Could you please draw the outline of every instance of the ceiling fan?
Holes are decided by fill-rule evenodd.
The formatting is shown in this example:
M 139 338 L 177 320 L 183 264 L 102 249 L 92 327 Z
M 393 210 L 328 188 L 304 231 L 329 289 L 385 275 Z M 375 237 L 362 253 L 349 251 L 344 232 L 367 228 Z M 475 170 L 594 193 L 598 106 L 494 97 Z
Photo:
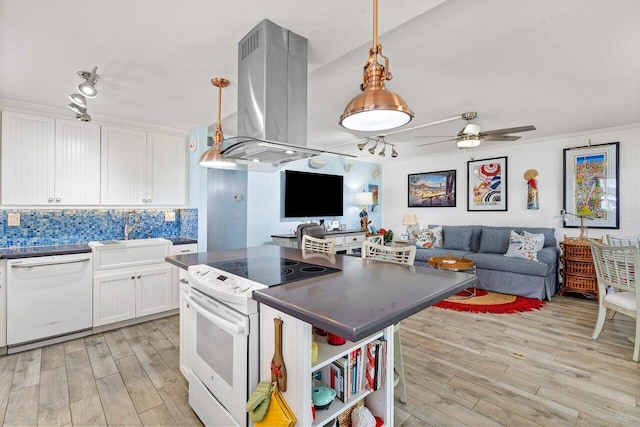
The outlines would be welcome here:
M 533 125 L 486 131 L 481 131 L 480 125 L 470 122 L 477 117 L 477 112 L 468 112 L 462 114 L 462 118 L 467 121 L 467 125 L 455 136 L 442 140 L 420 144 L 417 146 L 424 146 L 436 144 L 449 141 L 456 141 L 459 148 L 469 148 L 478 146 L 483 141 L 513 141 L 517 140 L 521 137 L 508 134 L 537 130 Z M 429 138 L 429 136 L 417 136 L 414 138 Z

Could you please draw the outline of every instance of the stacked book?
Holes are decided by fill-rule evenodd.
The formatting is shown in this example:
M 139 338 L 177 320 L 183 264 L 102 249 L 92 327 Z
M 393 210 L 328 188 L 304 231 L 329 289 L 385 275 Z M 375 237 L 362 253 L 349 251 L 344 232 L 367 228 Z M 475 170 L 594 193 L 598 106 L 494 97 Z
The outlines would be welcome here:
M 365 345 L 361 348 L 354 350 L 342 358 L 336 360 L 329 365 L 329 370 L 328 374 L 329 382 L 329 386 L 336 391 L 336 397 L 343 402 L 348 402 L 355 396 L 365 390 L 375 391 L 384 385 L 384 381 L 386 377 L 386 366 L 387 344 L 386 340 L 382 339 L 378 339 Z

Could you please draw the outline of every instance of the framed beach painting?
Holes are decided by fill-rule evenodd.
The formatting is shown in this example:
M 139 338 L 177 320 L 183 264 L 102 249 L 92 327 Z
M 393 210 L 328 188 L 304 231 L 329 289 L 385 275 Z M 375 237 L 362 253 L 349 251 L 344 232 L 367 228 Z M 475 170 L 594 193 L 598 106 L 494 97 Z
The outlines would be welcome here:
M 379 194 L 378 185 L 376 184 L 368 184 L 368 191 L 372 193 L 373 203 L 370 207 L 370 212 L 376 212 L 379 210 L 378 207 L 379 202 L 378 198 Z
M 468 177 L 467 186 L 467 211 L 507 211 L 507 156 L 487 159 L 479 160 L 472 160 L 467 162 L 467 173 Z
M 456 207 L 456 170 L 443 171 L 412 174 L 408 174 L 408 207 Z
M 619 142 L 610 143 L 563 149 L 564 171 L 564 203 L 563 207 L 569 214 L 564 217 L 564 227 L 571 228 L 580 227 L 581 217 L 587 218 L 584 225 L 590 228 L 606 228 L 619 229 Z

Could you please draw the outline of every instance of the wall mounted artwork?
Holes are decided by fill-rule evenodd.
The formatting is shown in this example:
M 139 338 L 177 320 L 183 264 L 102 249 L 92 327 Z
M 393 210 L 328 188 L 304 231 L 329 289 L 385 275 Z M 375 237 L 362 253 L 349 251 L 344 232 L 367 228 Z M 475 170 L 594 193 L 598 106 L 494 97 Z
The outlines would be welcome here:
M 589 228 L 619 228 L 619 142 L 563 149 L 564 167 L 564 210 L 578 215 L 574 217 L 567 216 L 564 220 L 564 226 L 568 228 L 580 227 L 580 216 L 591 218 L 588 222 Z
M 408 174 L 408 207 L 456 207 L 456 170 L 443 171 L 413 174 Z
M 467 162 L 467 172 L 468 176 L 467 187 L 467 211 L 507 211 L 507 157 L 498 157 L 494 158 L 481 160 L 472 160 Z

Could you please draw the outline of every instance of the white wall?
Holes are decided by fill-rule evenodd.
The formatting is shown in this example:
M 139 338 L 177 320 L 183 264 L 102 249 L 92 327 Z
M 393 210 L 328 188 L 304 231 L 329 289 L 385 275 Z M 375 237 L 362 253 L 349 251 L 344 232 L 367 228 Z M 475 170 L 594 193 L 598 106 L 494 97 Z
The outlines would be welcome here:
M 640 124 L 632 126 L 599 130 L 527 142 L 502 143 L 498 142 L 488 143 L 474 150 L 461 150 L 455 154 L 444 156 L 427 156 L 402 162 L 396 160 L 383 166 L 385 179 L 382 191 L 386 202 L 382 206 L 382 219 L 384 227 L 403 232 L 407 228 L 401 224 L 403 215 L 408 212 L 415 213 L 421 226 L 432 224 L 454 225 L 465 224 L 529 226 L 550 227 L 556 228 L 556 238 L 560 240 L 565 236 L 579 236 L 579 228 L 563 228 L 561 221 L 554 220 L 563 206 L 563 148 L 587 146 L 589 142 L 598 144 L 620 141 L 619 159 L 620 197 L 619 203 L 620 229 L 589 229 L 589 237 L 601 237 L 605 234 L 632 235 L 640 234 Z M 467 212 L 467 162 L 472 156 L 477 160 L 507 156 L 508 200 L 508 212 Z M 438 207 L 408 208 L 407 191 L 408 174 L 453 169 L 457 171 L 456 187 L 457 207 Z M 538 169 L 538 183 L 540 202 L 540 210 L 526 210 L 527 183 L 523 176 L 527 169 Z

